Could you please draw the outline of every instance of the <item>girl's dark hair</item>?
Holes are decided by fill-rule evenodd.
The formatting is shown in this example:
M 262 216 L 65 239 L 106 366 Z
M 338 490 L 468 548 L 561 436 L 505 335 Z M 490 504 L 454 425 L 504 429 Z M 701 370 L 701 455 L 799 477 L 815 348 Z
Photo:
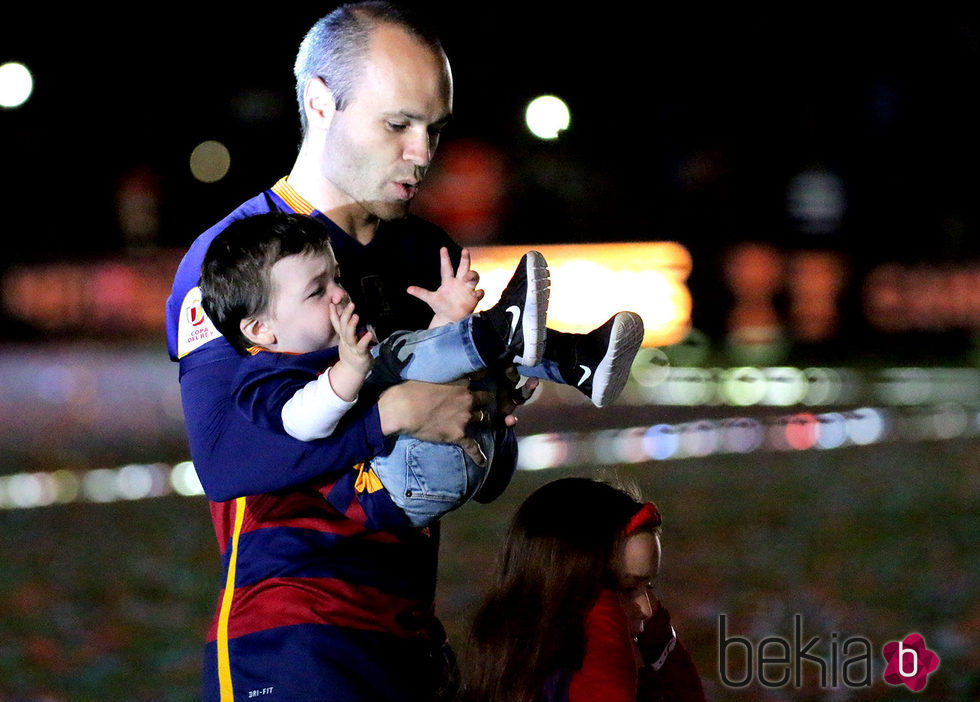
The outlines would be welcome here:
M 612 486 L 586 478 L 564 478 L 545 485 L 528 497 L 515 514 L 506 538 L 499 579 L 476 614 L 471 631 L 469 654 L 463 662 L 465 672 L 463 700 L 467 702 L 533 702 L 539 698 L 547 677 L 560 670 L 576 670 L 583 664 L 585 619 L 603 587 L 616 587 L 610 564 L 626 526 L 642 504 L 627 493 Z
M 291 213 L 274 212 L 256 215 L 233 221 L 209 245 L 202 264 L 200 284 L 203 308 L 217 329 L 237 349 L 243 352 L 252 344 L 241 331 L 240 324 L 243 319 L 256 316 L 267 310 L 271 295 L 271 269 L 277 261 L 294 254 L 332 255 L 328 231 L 325 226 L 311 217 Z

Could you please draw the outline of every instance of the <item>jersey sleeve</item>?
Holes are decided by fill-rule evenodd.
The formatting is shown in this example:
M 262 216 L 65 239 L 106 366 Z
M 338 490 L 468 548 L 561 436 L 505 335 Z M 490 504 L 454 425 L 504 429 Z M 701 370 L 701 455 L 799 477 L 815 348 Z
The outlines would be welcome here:
M 254 494 L 278 491 L 344 471 L 382 452 L 385 447 L 377 406 L 372 398 L 346 413 L 333 436 L 310 442 L 303 442 L 252 422 L 235 406 L 231 396 L 231 389 L 243 358 L 222 338 L 181 359 L 181 393 L 192 460 L 208 499 L 219 502 Z
M 333 348 L 305 354 L 289 354 L 262 352 L 243 358 L 233 386 L 232 397 L 236 407 L 252 423 L 279 433 L 284 433 L 302 441 L 310 441 L 331 436 L 345 414 L 355 406 L 356 402 L 343 400 L 335 393 L 329 379 L 330 367 L 337 361 L 337 349 Z

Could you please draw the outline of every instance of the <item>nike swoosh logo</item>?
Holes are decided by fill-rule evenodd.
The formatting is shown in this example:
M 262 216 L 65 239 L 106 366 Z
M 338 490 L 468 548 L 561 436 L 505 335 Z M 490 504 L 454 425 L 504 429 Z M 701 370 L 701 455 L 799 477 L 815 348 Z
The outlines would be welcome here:
M 583 376 L 576 386 L 580 386 L 591 376 L 592 372 L 590 368 L 584 365 L 579 366 L 583 371 Z
M 521 310 L 517 305 L 512 305 L 505 310 L 506 313 L 511 315 L 510 329 L 507 341 L 507 345 L 510 345 L 516 332 Z

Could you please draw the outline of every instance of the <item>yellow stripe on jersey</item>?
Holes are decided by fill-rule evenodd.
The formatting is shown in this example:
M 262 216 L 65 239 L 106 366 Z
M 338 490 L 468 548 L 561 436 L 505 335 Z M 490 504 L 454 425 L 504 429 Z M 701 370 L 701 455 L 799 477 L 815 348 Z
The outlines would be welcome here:
M 238 547 L 244 520 L 246 501 L 246 497 L 236 498 L 235 505 L 236 511 L 227 576 L 220 610 L 217 631 L 217 660 L 221 702 L 233 702 L 234 696 L 231 676 L 228 634 L 228 625 L 231 607 L 234 594 Z
M 296 213 L 306 215 L 310 215 L 316 210 L 313 206 L 295 191 L 287 181 L 287 177 L 283 177 L 272 187 L 272 191 L 277 195 Z

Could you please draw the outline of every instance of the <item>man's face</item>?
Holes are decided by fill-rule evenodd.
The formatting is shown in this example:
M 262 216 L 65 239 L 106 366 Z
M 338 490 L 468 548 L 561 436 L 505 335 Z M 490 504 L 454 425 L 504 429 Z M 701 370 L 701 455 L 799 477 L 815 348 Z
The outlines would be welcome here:
M 339 313 L 350 302 L 347 293 L 338 281 L 336 262 L 331 255 L 296 254 L 285 257 L 276 262 L 270 271 L 271 291 L 269 309 L 263 317 L 266 324 L 275 336 L 274 350 L 291 353 L 304 353 L 323 349 L 338 344 L 337 336 L 329 318 L 329 303 L 337 304 Z
M 452 106 L 452 82 L 448 64 L 443 54 L 436 54 L 400 29 L 391 25 L 382 25 L 374 31 L 366 59 L 352 96 L 344 109 L 335 113 L 329 127 L 321 162 L 322 174 L 346 198 L 362 207 L 368 215 L 384 220 L 396 219 L 405 216 L 436 150 L 440 131 L 450 119 Z

